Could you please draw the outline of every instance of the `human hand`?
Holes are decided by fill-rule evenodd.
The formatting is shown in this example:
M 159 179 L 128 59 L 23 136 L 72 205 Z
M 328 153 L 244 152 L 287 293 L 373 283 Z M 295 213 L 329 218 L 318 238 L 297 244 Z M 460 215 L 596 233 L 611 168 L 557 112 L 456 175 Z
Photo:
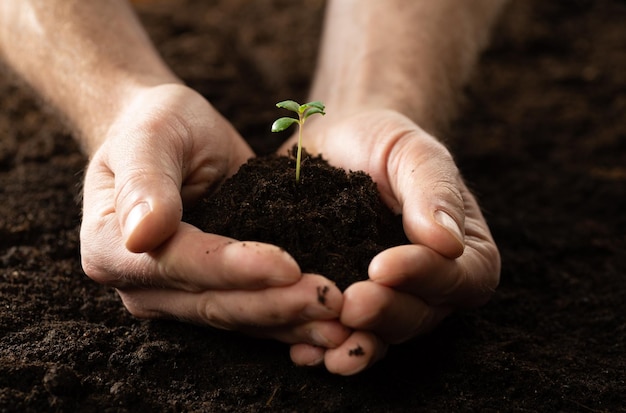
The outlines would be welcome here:
M 451 156 L 445 147 L 403 115 L 388 110 L 374 110 L 341 119 L 318 118 L 308 124 L 304 144 L 310 153 L 321 153 L 331 164 L 349 170 L 362 170 L 368 172 L 376 183 L 385 203 L 396 212 L 402 213 L 405 232 L 412 244 L 400 246 L 383 251 L 373 259 L 369 267 L 369 281 L 355 283 L 345 290 L 340 322 L 354 332 L 335 349 L 326 349 L 304 344 L 292 345 L 291 358 L 297 364 L 323 363 L 330 372 L 346 375 L 354 374 L 366 368 L 384 356 L 389 345 L 399 343 L 430 330 L 455 309 L 478 306 L 488 301 L 499 281 L 500 263 L 499 253 L 476 201 L 463 182 Z M 290 148 L 293 143 L 290 139 L 282 148 Z
M 135 94 L 110 127 L 102 144 L 93 155 L 85 177 L 83 219 L 81 231 L 81 251 L 83 268 L 87 275 L 96 281 L 116 288 L 126 307 L 134 316 L 145 318 L 169 317 L 280 340 L 289 343 L 305 343 L 329 348 L 344 341 L 349 331 L 337 321 L 342 303 L 341 292 L 323 277 L 309 274 L 302 275 L 296 262 L 287 253 L 275 246 L 252 242 L 241 242 L 221 236 L 205 233 L 181 220 L 183 204 L 195 199 L 236 171 L 253 153 L 229 123 L 218 114 L 208 102 L 190 88 L 177 84 L 169 84 L 141 90 Z M 318 300 L 317 290 L 328 285 L 325 300 Z

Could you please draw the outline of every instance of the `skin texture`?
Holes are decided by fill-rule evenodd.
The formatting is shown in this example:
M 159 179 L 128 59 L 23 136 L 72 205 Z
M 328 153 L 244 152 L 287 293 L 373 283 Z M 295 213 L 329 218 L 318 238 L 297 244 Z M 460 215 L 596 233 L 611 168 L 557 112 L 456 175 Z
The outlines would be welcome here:
M 453 310 L 485 304 L 498 284 L 501 259 L 474 197 L 469 193 L 447 149 L 436 139 L 454 113 L 456 97 L 486 41 L 490 27 L 503 3 L 498 0 L 457 1 L 355 0 L 330 0 L 317 72 L 312 86 L 311 99 L 325 101 L 328 115 L 307 121 L 307 151 L 320 152 L 335 166 L 371 173 L 387 205 L 403 214 L 405 232 L 413 244 L 383 251 L 370 263 L 369 280 L 352 285 L 342 294 L 324 275 L 302 274 L 295 260 L 275 246 L 204 233 L 181 221 L 183 206 L 236 171 L 241 164 L 254 155 L 239 134 L 204 98 L 184 85 L 163 63 L 127 3 L 120 0 L 19 0 L 0 3 L 0 53 L 5 63 L 47 99 L 70 123 L 90 160 L 85 179 L 81 247 L 82 264 L 87 275 L 96 281 L 116 288 L 127 309 L 137 317 L 169 317 L 279 340 L 291 344 L 291 357 L 297 365 L 324 365 L 330 372 L 346 375 L 358 373 L 383 357 L 390 344 L 400 343 L 432 329 Z M 321 285 L 329 288 L 325 304 L 318 303 L 316 291 Z M 281 150 L 293 145 L 292 137 Z

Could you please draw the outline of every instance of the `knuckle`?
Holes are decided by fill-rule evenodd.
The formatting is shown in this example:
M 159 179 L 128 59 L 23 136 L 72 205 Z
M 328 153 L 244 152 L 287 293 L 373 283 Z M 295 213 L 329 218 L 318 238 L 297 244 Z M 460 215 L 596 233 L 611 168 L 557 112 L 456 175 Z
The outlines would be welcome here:
M 91 279 L 100 284 L 109 285 L 112 283 L 114 277 L 101 265 L 102 261 L 98 254 L 92 254 L 85 246 L 81 246 L 81 265 L 84 273 Z
M 99 284 L 116 288 L 125 288 L 138 283 L 130 276 L 135 273 L 133 272 L 134 264 L 126 259 L 115 257 L 113 252 L 106 248 L 94 249 L 92 244 L 90 247 L 81 246 L 81 265 L 84 273 L 91 279 Z
M 235 321 L 230 318 L 227 313 L 217 302 L 213 294 L 206 293 L 197 301 L 197 310 L 198 318 L 208 325 L 219 329 L 228 330 L 234 330 L 236 326 Z

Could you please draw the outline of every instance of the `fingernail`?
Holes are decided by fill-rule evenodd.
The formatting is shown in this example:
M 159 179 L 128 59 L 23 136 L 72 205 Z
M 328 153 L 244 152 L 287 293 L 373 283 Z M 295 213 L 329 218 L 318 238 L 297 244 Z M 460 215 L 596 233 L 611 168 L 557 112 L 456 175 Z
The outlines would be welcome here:
M 133 207 L 126 219 L 124 226 L 124 235 L 127 237 L 133 233 L 135 229 L 144 218 L 144 217 L 150 213 L 151 209 L 147 202 L 141 202 Z
M 313 330 L 312 332 L 311 330 L 311 337 L 316 345 L 322 347 L 329 347 L 329 345 L 333 344 L 322 334 L 318 331 L 317 330 Z
M 436 222 L 444 228 L 453 236 L 454 236 L 461 245 L 464 245 L 464 235 L 462 231 L 456 221 L 446 212 L 442 210 L 437 210 L 434 215 Z
M 322 354 L 322 355 L 311 360 L 306 363 L 306 366 L 309 367 L 316 367 L 320 365 L 324 362 L 324 354 Z

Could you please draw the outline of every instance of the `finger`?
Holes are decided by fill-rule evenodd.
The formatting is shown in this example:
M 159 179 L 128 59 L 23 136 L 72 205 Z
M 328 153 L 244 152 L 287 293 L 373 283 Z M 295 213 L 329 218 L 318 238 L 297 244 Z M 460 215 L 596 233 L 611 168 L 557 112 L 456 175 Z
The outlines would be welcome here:
M 324 359 L 326 351 L 326 348 L 304 343 L 299 343 L 291 346 L 290 349 L 290 357 L 293 363 L 299 366 L 318 366 L 324 363 Z
M 426 245 L 445 256 L 453 258 L 462 255 L 465 245 L 465 207 L 461 189 L 463 184 L 456 166 L 450 154 L 444 146 L 418 129 L 407 133 L 398 139 L 390 152 L 389 161 L 391 174 L 389 178 L 393 192 L 401 204 L 405 233 L 413 243 Z
M 157 247 L 175 231 L 182 216 L 182 203 L 181 194 L 183 162 L 181 153 L 183 149 L 167 142 L 173 136 L 164 136 L 166 132 L 155 130 L 156 126 L 144 123 L 138 129 L 126 131 L 123 138 L 116 139 L 111 143 L 107 142 L 108 146 L 117 145 L 109 150 L 109 156 L 104 159 L 104 163 L 115 177 L 112 196 L 113 204 L 127 250 L 134 252 L 145 252 Z M 154 147 L 154 138 L 161 141 L 159 148 Z
M 273 245 L 252 241 L 237 241 L 230 238 L 205 233 L 194 227 L 183 222 L 176 233 L 161 247 L 147 254 L 148 259 L 154 268 L 156 277 L 158 277 L 171 288 L 200 291 L 211 289 L 255 289 L 267 287 L 289 285 L 299 280 L 301 276 L 300 268 L 295 260 L 283 249 Z
M 329 372 L 346 376 L 353 375 L 362 371 L 369 367 L 384 357 L 389 346 L 372 333 L 363 331 L 355 331 L 351 335 L 342 345 L 337 348 L 327 350 L 324 357 L 324 364 Z
M 496 245 L 484 231 L 478 231 L 479 226 L 471 224 L 474 220 L 471 216 L 468 220 L 465 252 L 462 256 L 454 260 L 445 257 L 427 247 L 419 245 L 406 245 L 385 250 L 372 259 L 368 270 L 370 278 L 374 282 L 418 296 L 433 306 L 446 305 L 456 307 L 476 307 L 485 303 L 493 294 L 499 282 L 500 266 L 500 258 Z
M 460 288 L 464 286 L 464 274 L 457 261 L 447 258 L 427 247 L 420 245 L 402 245 L 384 251 L 374 257 L 370 263 L 368 271 L 371 280 L 379 284 L 421 297 L 434 304 L 441 304 L 449 300 L 451 294 L 461 294 Z
M 272 286 L 290 285 L 299 280 L 301 275 L 299 267 L 295 260 L 282 249 L 272 245 L 254 242 L 239 242 L 229 238 L 203 232 L 187 223 L 180 222 L 178 231 L 159 248 L 151 252 L 138 254 L 129 252 L 123 245 L 114 214 L 109 214 L 98 221 L 94 228 L 92 220 L 84 219 L 81 231 L 81 258 L 84 271 L 89 277 L 102 284 L 123 288 L 135 286 L 170 288 L 193 292 L 198 292 L 210 289 L 256 289 Z
M 450 309 L 443 307 L 432 307 L 419 298 L 413 295 L 397 291 L 391 288 L 372 282 L 367 281 L 353 284 L 344 293 L 344 304 L 340 321 L 345 325 L 356 330 L 364 330 L 371 331 L 386 342 L 392 344 L 400 343 L 431 330 L 446 316 L 450 313 Z
M 296 345 L 301 344 L 323 349 L 330 348 L 336 348 L 346 340 L 351 333 L 351 330 L 344 326 L 336 319 L 330 320 L 321 320 L 310 321 L 278 328 L 265 328 L 258 330 L 254 329 L 250 330 L 246 329 L 244 331 L 257 337 L 270 338 L 289 344 Z
M 164 161 L 146 160 L 150 155 L 138 156 L 143 159 L 131 159 L 130 149 L 116 148 L 113 156 L 108 156 L 106 149 L 99 151 L 90 164 L 86 175 L 83 203 L 84 214 L 83 221 L 96 227 L 107 215 L 114 215 L 116 219 L 115 225 L 119 230 L 123 245 L 131 252 L 143 252 L 155 248 L 170 236 L 177 228 L 182 216 L 182 201 L 180 195 L 180 173 L 173 172 L 174 166 L 156 166 Z M 161 152 L 147 150 L 155 153 L 165 157 Z M 132 165 L 142 165 L 140 169 Z
M 289 286 L 269 288 L 251 291 L 243 290 L 208 291 L 195 293 L 180 290 L 133 288 L 117 290 L 130 313 L 141 318 L 154 318 L 171 317 L 228 330 L 237 330 L 257 335 L 264 329 L 292 326 L 315 320 L 333 320 L 339 316 L 343 300 L 341 293 L 333 283 L 321 276 L 305 274 L 300 281 Z M 320 300 L 320 293 L 323 289 L 325 298 Z

